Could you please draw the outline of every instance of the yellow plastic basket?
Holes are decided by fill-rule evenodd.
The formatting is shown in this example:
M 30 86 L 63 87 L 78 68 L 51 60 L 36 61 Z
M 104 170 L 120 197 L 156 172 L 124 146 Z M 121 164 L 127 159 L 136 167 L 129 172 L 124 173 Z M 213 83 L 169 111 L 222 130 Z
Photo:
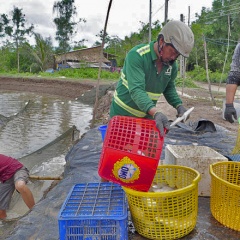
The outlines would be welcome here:
M 210 165 L 211 185 L 211 195 L 210 204 L 211 212 L 215 219 L 225 226 L 230 228 L 234 230 L 240 231 L 240 171 L 240 162 L 235 162 L 227 161 L 225 162 L 218 162 Z
M 188 167 L 173 165 L 163 165 L 158 167 L 154 180 L 152 185 L 168 186 L 174 189 L 172 191 L 158 192 L 142 192 L 123 187 L 127 197 L 133 223 L 137 232 L 143 236 L 151 239 L 168 240 L 179 239 L 192 231 L 196 225 L 198 208 L 198 183 L 200 180 L 200 174 L 195 170 Z

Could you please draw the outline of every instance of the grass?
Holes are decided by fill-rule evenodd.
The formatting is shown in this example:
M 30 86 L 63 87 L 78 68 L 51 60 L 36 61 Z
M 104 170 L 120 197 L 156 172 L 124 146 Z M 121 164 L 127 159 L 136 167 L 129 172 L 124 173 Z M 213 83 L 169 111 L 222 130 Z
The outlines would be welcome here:
M 24 78 L 41 79 L 39 78 L 46 79 L 51 79 L 75 81 L 80 82 L 93 81 L 97 81 L 98 79 L 98 69 L 90 68 L 73 69 L 68 68 L 70 69 L 63 69 L 59 71 L 55 71 L 54 73 L 45 72 L 41 72 L 37 74 L 31 73 L 30 72 L 26 73 L 17 73 L 16 71 L 8 72 L 4 72 L 0 73 L 1 78 L 2 77 Z M 118 81 L 120 74 L 119 72 L 111 72 L 106 70 L 102 70 L 100 78 L 100 81 L 105 83 L 109 83 Z M 197 85 L 195 84 L 193 79 L 189 73 L 185 79 L 178 77 L 177 77 L 176 81 L 176 85 L 177 87 L 181 87 L 183 86 L 189 88 L 197 88 Z
M 37 73 L 39 74 L 27 73 L 6 72 L 4 72 L 0 73 L 0 76 L 4 77 L 25 78 L 34 78 L 55 79 L 60 79 L 76 81 L 80 81 L 88 79 L 91 80 L 98 80 L 98 69 L 83 68 L 81 69 L 63 69 L 59 71 L 55 71 L 54 73 L 43 72 Z M 114 81 L 114 82 L 118 80 L 120 75 L 120 73 L 116 72 L 112 72 L 104 70 L 102 70 L 100 78 L 100 80 L 109 81 L 109 82 Z

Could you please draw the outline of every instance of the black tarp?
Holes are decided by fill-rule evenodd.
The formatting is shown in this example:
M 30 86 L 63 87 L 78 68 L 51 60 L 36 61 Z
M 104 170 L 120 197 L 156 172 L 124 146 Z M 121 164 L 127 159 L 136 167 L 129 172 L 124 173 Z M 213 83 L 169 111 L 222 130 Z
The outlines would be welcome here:
M 188 145 L 203 146 L 207 146 L 213 149 L 219 153 L 225 156 L 230 155 L 234 147 L 236 140 L 236 136 L 226 129 L 218 125 L 214 125 L 216 131 L 212 131 L 212 126 L 209 131 L 205 131 L 208 127 L 203 129 L 201 125 L 202 130 L 200 131 L 194 131 L 193 128 L 186 129 L 182 124 L 181 127 L 176 126 L 176 127 L 171 128 L 167 135 L 166 136 L 164 141 L 164 145 L 163 149 L 165 148 L 166 144 L 175 145 Z M 164 150 L 162 153 L 161 159 L 164 159 L 165 155 Z M 198 126 L 199 122 L 198 121 L 192 126 Z
M 55 240 L 59 239 L 58 228 L 58 214 L 60 209 L 73 185 L 86 182 L 100 182 L 97 170 L 102 148 L 102 141 L 100 132 L 97 127 L 88 131 L 80 141 L 73 146 L 66 156 L 66 166 L 64 174 L 64 179 L 47 194 L 45 199 L 36 204 L 36 205 L 30 213 L 17 222 L 15 228 L 9 237 L 3 238 L 9 240 L 22 239 Z M 194 133 L 177 127 L 172 128 L 167 135 L 166 135 L 161 158 L 164 158 L 166 144 L 179 145 L 187 145 L 192 144 L 212 147 L 221 154 L 226 155 L 230 153 L 235 143 L 236 136 L 231 135 L 229 131 L 219 126 L 216 126 L 217 132 Z M 234 240 L 239 238 L 239 233 L 231 230 L 223 226 L 212 217 L 210 210 L 209 198 L 199 197 L 199 212 L 197 224 L 193 232 L 181 239 L 217 239 L 221 240 L 230 239 Z M 136 234 L 131 234 L 131 239 L 146 239 Z

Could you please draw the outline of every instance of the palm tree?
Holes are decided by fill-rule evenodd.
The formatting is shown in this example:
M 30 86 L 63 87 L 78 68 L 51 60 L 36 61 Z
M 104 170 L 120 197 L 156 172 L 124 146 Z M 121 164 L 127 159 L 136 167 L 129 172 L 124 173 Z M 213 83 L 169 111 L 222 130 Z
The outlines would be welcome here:
M 32 61 L 32 63 L 31 67 L 35 66 L 36 67 L 41 71 L 45 71 L 49 66 L 53 66 L 54 58 L 52 47 L 52 45 L 51 38 L 47 38 L 45 39 L 38 33 L 34 33 L 34 35 L 36 44 L 33 48 L 29 43 L 25 43 L 23 46 L 23 54 L 26 54 L 31 57 Z

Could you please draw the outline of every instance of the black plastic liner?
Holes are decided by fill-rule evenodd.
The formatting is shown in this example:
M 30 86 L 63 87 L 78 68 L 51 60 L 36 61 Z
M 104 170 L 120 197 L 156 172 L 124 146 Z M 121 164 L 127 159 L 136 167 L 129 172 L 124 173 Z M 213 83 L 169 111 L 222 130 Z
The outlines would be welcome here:
M 58 216 L 60 209 L 73 185 L 86 182 L 99 182 L 100 178 L 98 175 L 98 164 L 102 149 L 102 145 L 101 133 L 95 128 L 88 131 L 82 139 L 78 143 L 73 146 L 66 156 L 66 166 L 64 174 L 64 179 L 47 194 L 45 199 L 39 202 L 27 216 L 23 217 L 20 221 L 16 222 L 16 226 L 10 236 L 6 237 L 7 240 L 24 239 L 36 239 L 43 240 L 48 239 L 55 240 L 59 239 Z M 216 126 L 216 132 L 195 133 L 176 127 L 172 128 L 166 136 L 161 158 L 164 158 L 166 144 L 179 145 L 188 145 L 192 144 L 206 146 L 213 148 L 220 153 L 224 155 L 229 155 L 235 144 L 235 137 L 231 135 L 229 131 L 219 126 Z M 211 214 L 210 207 L 210 199 L 207 197 L 199 197 L 199 207 L 197 224 L 193 231 L 182 239 L 188 240 L 203 239 L 217 239 L 221 240 L 230 239 L 235 240 L 239 239 L 239 232 L 228 229 L 215 220 Z M 129 235 L 129 239 L 134 240 L 146 239 L 132 232 Z

